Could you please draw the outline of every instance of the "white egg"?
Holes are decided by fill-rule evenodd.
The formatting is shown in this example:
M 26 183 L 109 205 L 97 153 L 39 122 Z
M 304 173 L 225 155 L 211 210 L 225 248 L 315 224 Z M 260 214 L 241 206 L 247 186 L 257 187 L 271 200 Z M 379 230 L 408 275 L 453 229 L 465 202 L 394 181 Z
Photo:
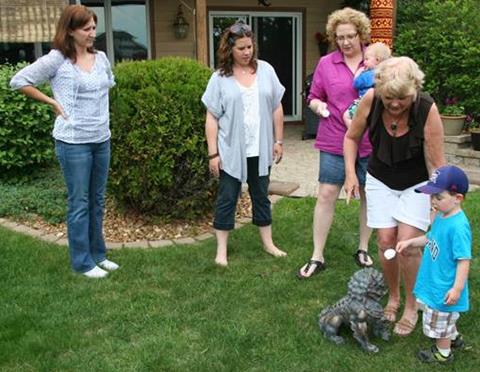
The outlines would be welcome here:
M 330 113 L 328 109 L 325 109 L 320 112 L 320 113 L 322 117 L 326 118 L 330 116 Z
M 396 256 L 396 252 L 395 250 L 390 248 L 390 249 L 385 250 L 384 255 L 384 256 L 387 260 L 391 260 L 392 259 Z

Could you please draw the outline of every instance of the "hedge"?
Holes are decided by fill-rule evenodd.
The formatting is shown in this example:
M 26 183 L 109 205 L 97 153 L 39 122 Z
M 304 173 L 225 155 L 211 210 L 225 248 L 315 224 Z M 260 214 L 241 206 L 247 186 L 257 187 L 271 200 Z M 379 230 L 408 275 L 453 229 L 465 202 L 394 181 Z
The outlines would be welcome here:
M 140 212 L 168 218 L 193 218 L 211 210 L 214 182 L 209 175 L 207 153 L 204 130 L 205 111 L 200 99 L 212 71 L 192 59 L 170 57 L 158 60 L 125 62 L 117 64 L 114 70 L 116 86 L 111 92 L 112 159 L 109 186 L 111 194 L 122 206 Z

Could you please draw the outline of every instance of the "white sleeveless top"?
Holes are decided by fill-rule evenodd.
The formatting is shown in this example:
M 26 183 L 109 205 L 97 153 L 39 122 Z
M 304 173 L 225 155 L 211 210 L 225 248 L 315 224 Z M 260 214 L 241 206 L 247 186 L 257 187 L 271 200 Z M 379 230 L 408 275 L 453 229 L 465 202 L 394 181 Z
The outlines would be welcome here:
M 259 91 L 257 83 L 257 77 L 250 87 L 246 87 L 242 85 L 237 81 L 237 83 L 241 91 L 242 95 L 245 132 L 246 157 L 255 157 L 259 156 L 260 138 L 260 120 L 259 97 Z

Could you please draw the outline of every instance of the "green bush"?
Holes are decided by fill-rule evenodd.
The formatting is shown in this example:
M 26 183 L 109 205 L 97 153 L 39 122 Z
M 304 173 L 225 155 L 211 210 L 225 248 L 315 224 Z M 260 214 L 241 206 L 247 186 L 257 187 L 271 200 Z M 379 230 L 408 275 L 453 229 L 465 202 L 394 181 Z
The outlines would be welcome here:
M 205 111 L 200 99 L 212 72 L 194 60 L 170 57 L 157 60 L 119 63 L 114 70 L 117 85 L 111 93 L 112 160 L 109 187 L 112 195 L 122 206 L 141 212 L 169 218 L 192 218 L 201 214 L 211 208 L 213 182 L 209 177 L 207 153 L 204 131 Z
M 397 8 L 397 33 L 395 43 L 396 55 L 408 55 L 417 62 L 426 75 L 425 89 L 432 95 L 441 109 L 448 99 L 454 99 L 464 106 L 467 114 L 475 114 L 480 112 L 480 80 L 478 76 L 478 69 L 480 58 L 480 29 L 477 24 L 480 17 L 480 9 L 478 0 L 428 0 L 424 1 L 410 0 L 399 0 Z
M 0 65 L 0 176 L 13 176 L 25 174 L 33 167 L 44 164 L 54 158 L 54 148 L 51 133 L 53 126 L 54 114 L 48 105 L 36 101 L 10 89 L 9 81 L 17 71 L 24 67 L 24 63 L 15 66 L 9 65 Z M 45 94 L 50 94 L 49 86 L 39 87 Z

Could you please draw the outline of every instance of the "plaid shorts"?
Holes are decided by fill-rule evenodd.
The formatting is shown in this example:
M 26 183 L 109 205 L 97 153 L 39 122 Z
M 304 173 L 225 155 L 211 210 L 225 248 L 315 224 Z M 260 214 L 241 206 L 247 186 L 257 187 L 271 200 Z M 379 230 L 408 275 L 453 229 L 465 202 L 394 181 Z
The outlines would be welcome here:
M 431 308 L 425 304 L 419 302 L 420 308 L 423 312 L 423 331 L 426 336 L 432 338 L 436 339 L 441 338 L 451 338 L 457 335 L 456 321 L 458 320 L 460 315 L 459 312 L 443 312 L 435 310 Z

